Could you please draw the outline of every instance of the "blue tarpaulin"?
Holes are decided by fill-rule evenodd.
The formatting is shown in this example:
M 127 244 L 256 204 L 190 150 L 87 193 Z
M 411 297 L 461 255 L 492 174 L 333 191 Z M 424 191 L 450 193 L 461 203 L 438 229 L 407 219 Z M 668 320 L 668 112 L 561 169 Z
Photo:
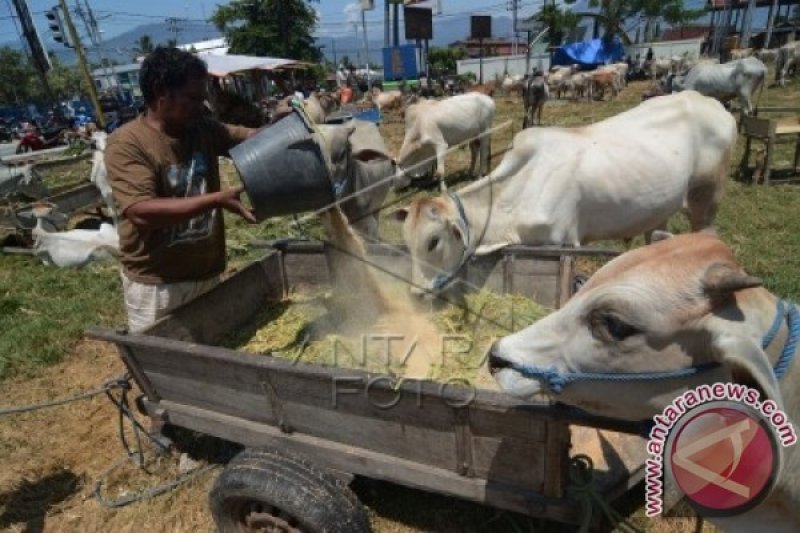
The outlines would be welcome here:
M 586 42 L 573 43 L 560 47 L 554 52 L 553 59 L 553 65 L 569 65 L 576 64 L 586 67 L 593 67 L 621 60 L 624 56 L 624 49 L 621 40 L 616 36 L 612 42 L 608 43 L 602 39 L 596 39 Z

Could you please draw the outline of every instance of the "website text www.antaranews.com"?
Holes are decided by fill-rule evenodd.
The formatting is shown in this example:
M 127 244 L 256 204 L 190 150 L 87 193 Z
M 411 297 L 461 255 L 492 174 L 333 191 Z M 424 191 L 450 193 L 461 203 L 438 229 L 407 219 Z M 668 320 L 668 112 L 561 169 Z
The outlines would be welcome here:
M 654 425 L 650 431 L 647 451 L 650 456 L 646 462 L 646 516 L 653 517 L 661 514 L 663 509 L 663 489 L 664 453 L 668 436 L 678 420 L 688 411 L 709 402 L 727 400 L 741 403 L 754 409 L 772 425 L 781 445 L 785 447 L 793 445 L 797 442 L 796 432 L 788 417 L 772 399 L 762 401 L 760 392 L 745 385 L 732 383 L 716 383 L 711 385 L 701 385 L 678 396 L 658 415 L 654 416 Z

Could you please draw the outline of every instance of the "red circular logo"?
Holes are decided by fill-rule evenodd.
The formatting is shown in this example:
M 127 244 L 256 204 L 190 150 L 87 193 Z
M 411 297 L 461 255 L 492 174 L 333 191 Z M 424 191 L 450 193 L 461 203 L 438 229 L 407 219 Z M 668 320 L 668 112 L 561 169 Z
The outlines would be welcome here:
M 771 490 L 776 480 L 780 457 L 776 439 L 765 421 L 747 406 L 726 402 L 714 402 L 703 406 L 687 416 L 674 431 L 667 452 L 673 476 L 677 484 L 693 505 L 708 515 L 728 516 L 738 514 L 760 503 Z

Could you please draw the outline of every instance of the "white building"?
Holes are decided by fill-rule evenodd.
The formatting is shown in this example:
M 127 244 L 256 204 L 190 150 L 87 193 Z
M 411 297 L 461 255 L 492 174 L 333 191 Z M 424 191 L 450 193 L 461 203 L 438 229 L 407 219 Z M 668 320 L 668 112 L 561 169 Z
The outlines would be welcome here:
M 130 64 L 110 66 L 93 70 L 92 75 L 97 90 L 101 93 L 112 91 L 121 91 L 130 98 L 137 98 L 141 97 L 141 92 L 139 86 L 139 71 L 141 67 L 141 63 L 134 63 Z

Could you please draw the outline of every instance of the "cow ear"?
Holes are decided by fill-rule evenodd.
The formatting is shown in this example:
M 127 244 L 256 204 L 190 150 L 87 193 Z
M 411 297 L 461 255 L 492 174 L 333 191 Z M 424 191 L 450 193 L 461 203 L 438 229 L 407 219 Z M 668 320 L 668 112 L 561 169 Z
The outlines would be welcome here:
M 670 239 L 675 235 L 667 231 L 657 230 L 652 232 L 651 241 L 653 243 Z
M 732 378 L 735 383 L 743 384 L 760 392 L 762 402 L 767 399 L 771 399 L 778 404 L 779 408 L 783 408 L 783 401 L 778 382 L 768 357 L 754 339 L 733 334 L 729 332 L 725 332 L 716 336 L 712 342 L 716 360 L 730 371 Z
M 742 289 L 752 288 L 762 286 L 764 282 L 759 278 L 750 276 L 729 264 L 719 263 L 714 263 L 705 271 L 702 281 L 704 292 L 709 295 L 714 296 L 726 295 Z
M 402 223 L 406 220 L 409 213 L 409 208 L 400 208 L 390 213 L 391 220 Z
M 451 234 L 452 234 L 454 238 L 461 242 L 465 239 L 463 233 L 459 227 L 455 224 L 451 224 L 450 227 Z

